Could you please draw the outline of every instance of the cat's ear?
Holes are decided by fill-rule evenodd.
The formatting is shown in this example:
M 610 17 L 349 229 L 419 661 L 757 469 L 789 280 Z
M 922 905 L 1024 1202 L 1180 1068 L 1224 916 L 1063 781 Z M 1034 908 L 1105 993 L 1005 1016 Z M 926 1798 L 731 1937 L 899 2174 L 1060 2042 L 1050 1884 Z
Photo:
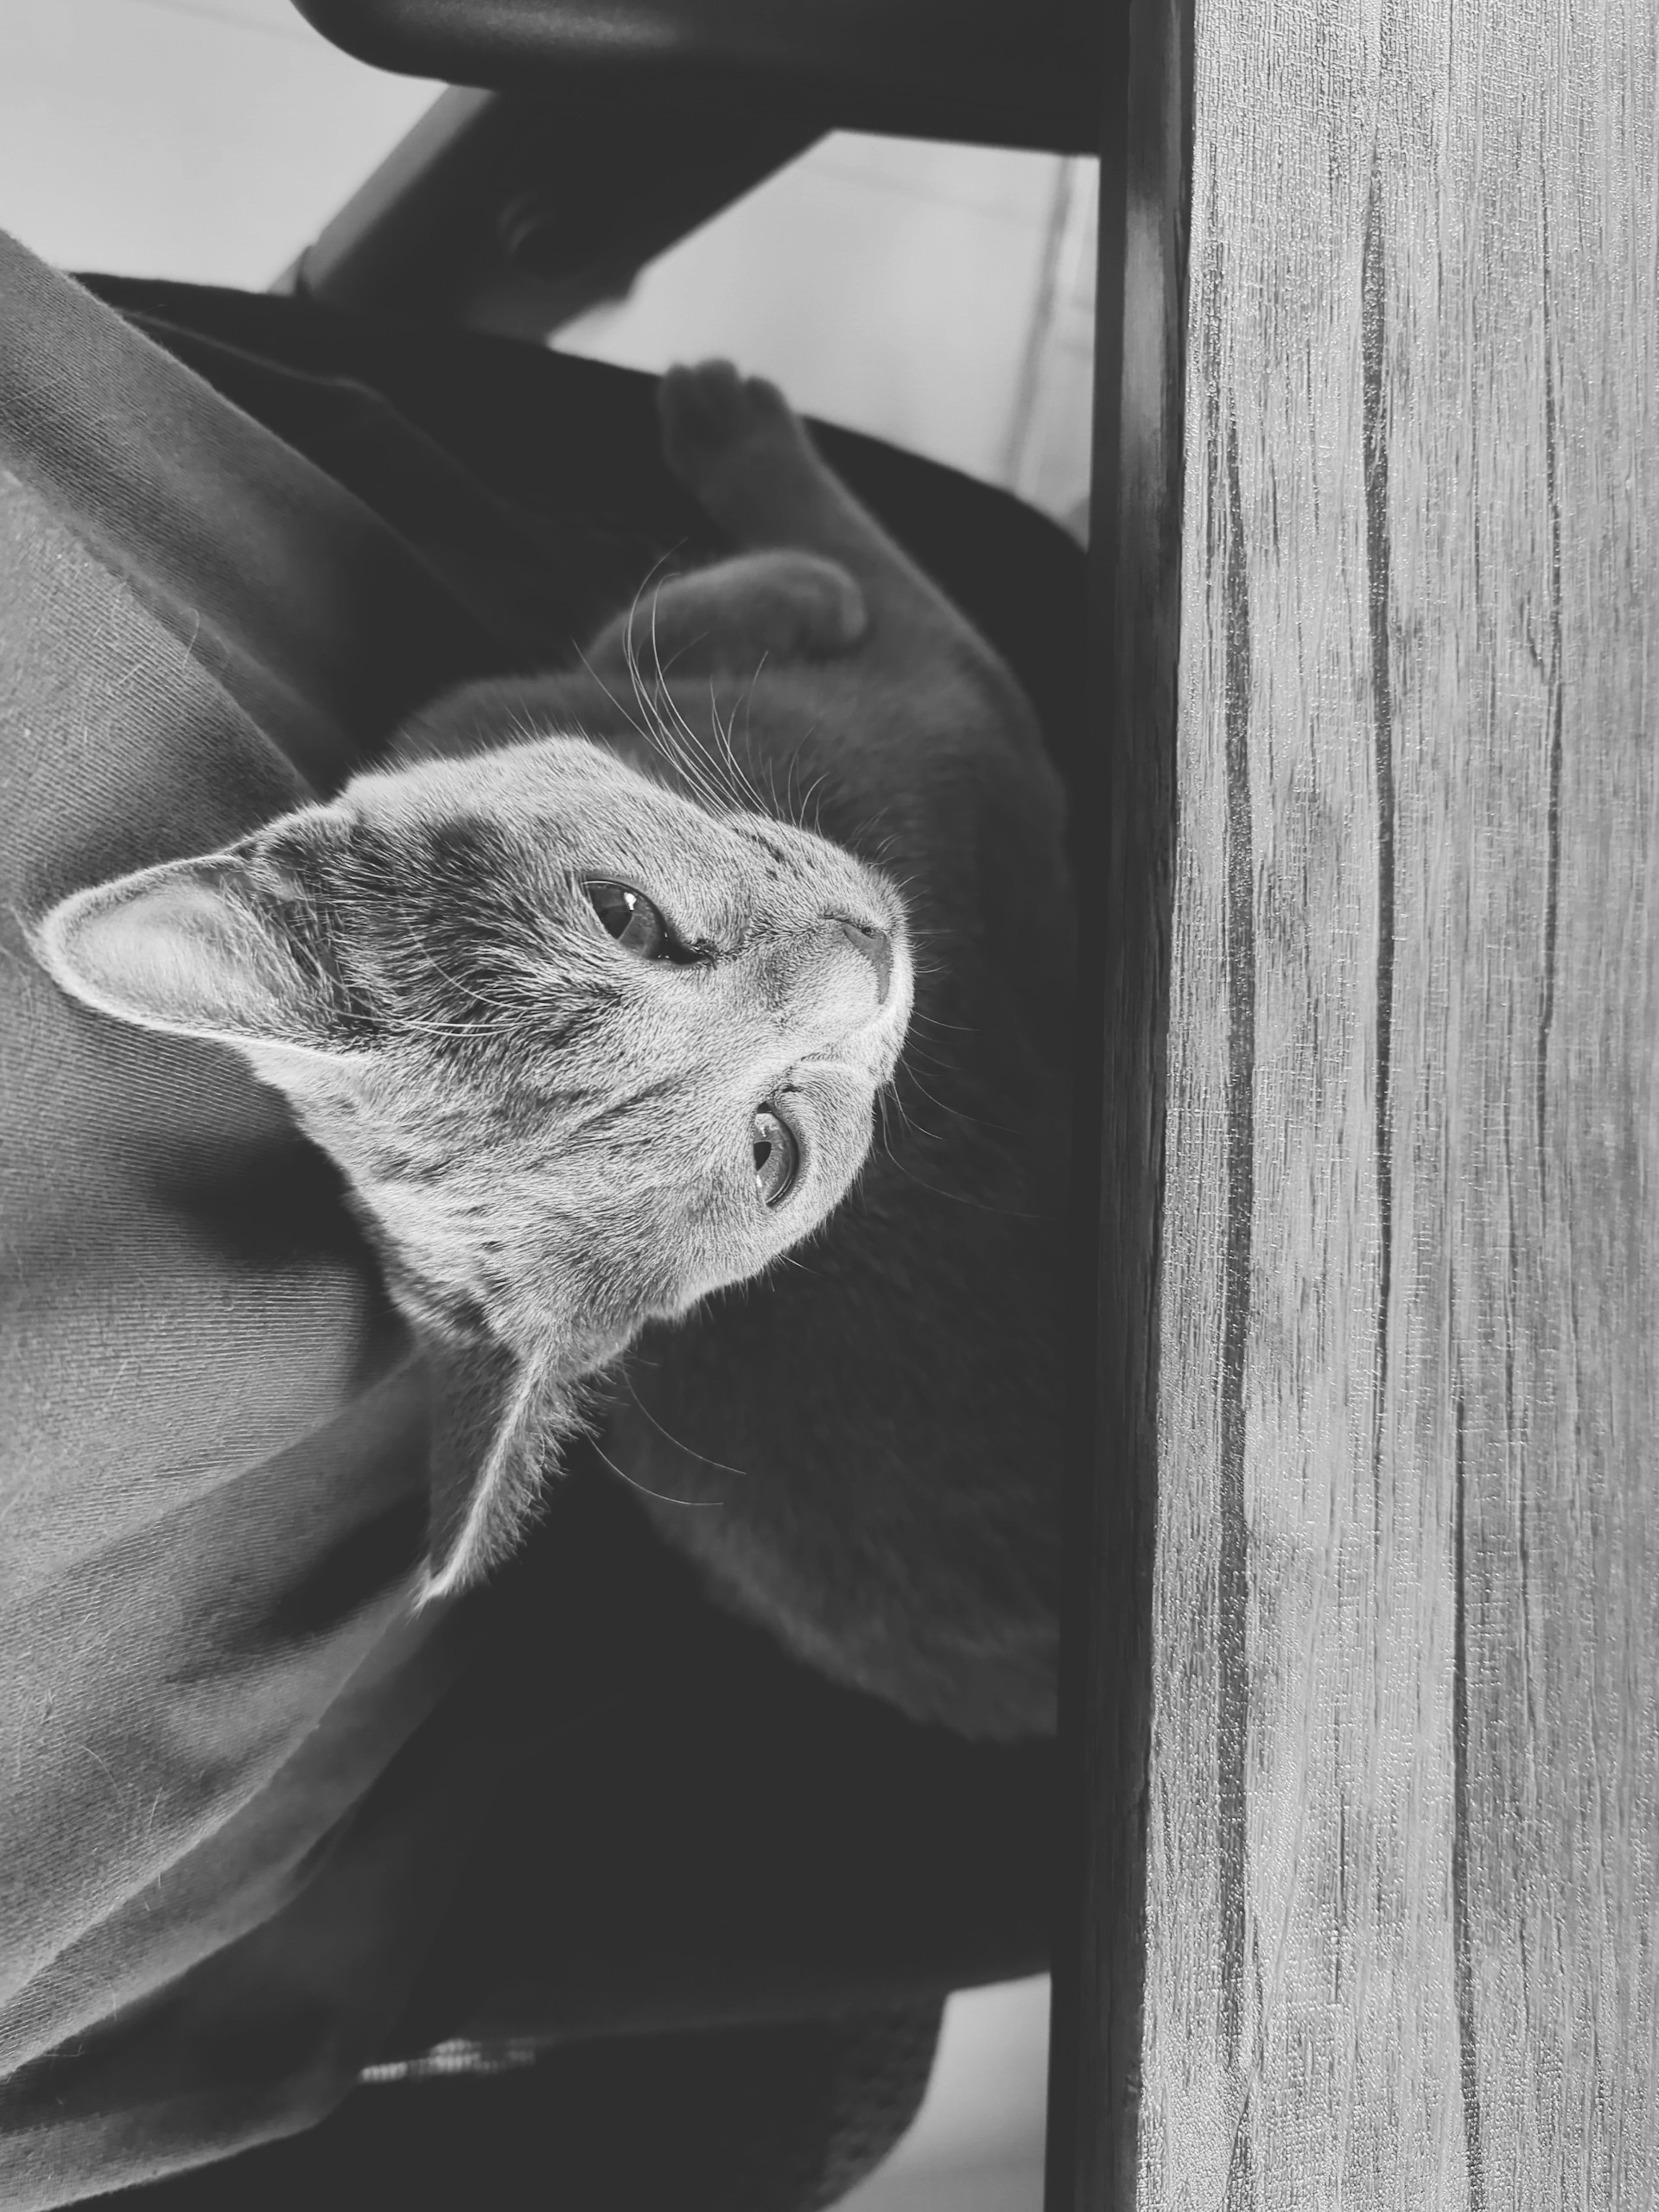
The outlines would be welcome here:
M 149 1029 L 240 1044 L 266 1042 L 324 1049 L 331 1041 L 336 1012 L 336 989 L 315 949 L 296 934 L 294 887 L 250 846 L 216 854 L 161 864 L 70 896 L 49 912 L 33 932 L 33 948 L 45 968 L 70 994 L 102 1012 Z
M 534 1510 L 559 1425 L 543 1369 L 492 1339 L 455 1346 L 426 1346 L 434 1392 L 427 1567 L 416 1602 L 422 1605 L 473 1586 L 510 1554 Z

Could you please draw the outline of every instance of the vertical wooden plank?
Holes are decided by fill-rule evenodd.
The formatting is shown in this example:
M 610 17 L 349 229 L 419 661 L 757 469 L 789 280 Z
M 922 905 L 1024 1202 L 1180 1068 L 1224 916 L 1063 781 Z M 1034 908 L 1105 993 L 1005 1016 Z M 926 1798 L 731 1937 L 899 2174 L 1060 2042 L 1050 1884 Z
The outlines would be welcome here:
M 1470 945 L 1449 1021 L 1489 1041 L 1459 1069 L 1447 1143 L 1456 1223 L 1444 1316 L 1463 1575 L 1454 1713 L 1464 1817 L 1454 1890 L 1468 2150 L 1474 2203 L 1628 2206 L 1659 2199 L 1659 1910 L 1654 1905 L 1659 1833 L 1659 1524 L 1653 1460 L 1659 1431 L 1659 936 L 1655 749 L 1659 663 L 1659 16 L 1644 1 L 1541 15 L 1533 70 L 1494 41 L 1455 58 L 1457 79 L 1492 108 L 1503 149 L 1461 259 L 1486 270 L 1489 299 L 1464 325 L 1470 548 L 1483 567 L 1467 611 L 1483 647 L 1444 676 L 1433 714 L 1467 714 L 1493 836 L 1516 855 L 1498 880 L 1473 863 L 1449 880 Z M 1441 471 L 1450 432 L 1437 420 L 1425 473 Z
M 1659 702 L 1659 19 L 1644 0 L 1445 1 L 1203 0 L 1197 14 L 1178 781 L 1162 1278 L 1141 2203 L 1151 2207 L 1630 2207 L 1659 2199 L 1659 946 L 1654 721 Z

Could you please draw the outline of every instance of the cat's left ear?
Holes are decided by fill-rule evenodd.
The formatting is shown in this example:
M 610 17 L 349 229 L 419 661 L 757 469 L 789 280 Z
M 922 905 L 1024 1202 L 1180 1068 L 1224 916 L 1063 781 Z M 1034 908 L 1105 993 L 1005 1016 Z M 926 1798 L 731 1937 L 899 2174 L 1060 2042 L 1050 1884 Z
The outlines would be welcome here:
M 470 1588 L 509 1556 L 533 1513 L 559 1425 L 543 1370 L 493 1339 L 459 1346 L 425 1346 L 434 1389 L 427 1568 L 416 1601 L 420 1606 Z
M 242 1045 L 264 1042 L 326 1049 L 338 1028 L 337 990 L 315 937 L 306 933 L 307 905 L 294 882 L 251 842 L 217 854 L 161 864 L 76 894 L 52 908 L 32 933 L 36 957 L 64 989 L 96 1009 L 144 1028 Z M 308 825 L 302 815 L 284 827 Z

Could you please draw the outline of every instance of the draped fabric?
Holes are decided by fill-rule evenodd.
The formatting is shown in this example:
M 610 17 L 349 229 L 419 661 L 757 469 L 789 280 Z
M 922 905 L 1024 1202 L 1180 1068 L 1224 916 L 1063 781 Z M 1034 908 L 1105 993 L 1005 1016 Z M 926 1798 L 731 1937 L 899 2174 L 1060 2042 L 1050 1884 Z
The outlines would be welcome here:
M 128 1030 L 64 1000 L 29 958 L 27 923 L 69 890 L 131 867 L 218 845 L 351 774 L 414 705 L 465 676 L 557 658 L 631 592 L 663 549 L 702 545 L 702 522 L 655 460 L 647 381 L 501 342 L 371 330 L 285 301 L 102 280 L 100 297 L 0 237 L 0 1221 L 5 1258 L 0 1413 L 0 2202 L 23 2212 L 126 2190 L 136 2204 L 253 2203 L 268 2164 L 283 2200 L 349 2167 L 392 2101 L 451 2094 L 442 2082 L 356 2087 L 364 2069 L 467 2032 L 529 2033 L 603 2075 L 568 2110 L 612 2110 L 673 2075 L 676 2036 L 745 2081 L 757 2033 L 811 2106 L 780 2204 L 826 2202 L 824 2175 L 860 2170 L 915 2109 L 944 1990 L 1042 1963 L 1051 1778 L 1046 1754 L 959 1746 L 802 1674 L 753 1632 L 717 1619 L 595 1467 L 578 1468 L 525 1559 L 495 1586 L 414 1620 L 407 1601 L 426 1511 L 424 1382 L 327 1165 L 228 1053 Z M 941 471 L 869 447 L 864 460 L 956 556 L 958 595 L 994 606 L 999 534 L 1032 532 L 1024 567 L 1081 599 L 1080 562 L 1032 517 Z M 1060 719 L 1069 710 L 1041 591 L 1009 603 L 1000 643 Z M 884 2051 L 903 2057 L 846 2125 L 829 2122 Z M 233 2155 L 229 2194 L 188 2192 Z M 805 2023 L 873 2021 L 866 2041 Z
M 415 1961 L 398 1954 L 398 1922 L 440 1899 L 478 1790 L 459 1783 L 478 1754 L 463 1743 L 417 1782 L 401 1757 L 455 1675 L 463 1638 L 453 1616 L 410 1620 L 405 1591 L 422 1529 L 425 1419 L 422 1382 L 324 1164 L 228 1054 L 132 1032 L 65 1002 L 27 957 L 25 922 L 72 887 L 144 862 L 215 846 L 344 776 L 404 709 L 453 668 L 485 662 L 492 641 L 403 542 L 354 497 L 76 287 L 0 240 L 0 897 L 5 1270 L 0 1528 L 0 2197 L 18 2208 L 70 2201 L 92 2175 L 137 2178 L 304 2124 L 335 2100 L 380 2039 Z

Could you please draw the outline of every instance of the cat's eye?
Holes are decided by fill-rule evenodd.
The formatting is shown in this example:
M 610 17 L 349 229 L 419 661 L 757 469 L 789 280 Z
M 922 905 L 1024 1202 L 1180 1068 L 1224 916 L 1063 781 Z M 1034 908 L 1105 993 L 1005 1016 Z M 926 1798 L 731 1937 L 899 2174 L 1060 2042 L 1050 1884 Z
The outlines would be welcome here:
M 800 1157 L 799 1143 L 789 1127 L 771 1108 L 763 1107 L 754 1114 L 751 1127 L 754 1170 L 757 1190 L 763 1202 L 769 1207 L 775 1207 L 788 1195 L 799 1175 Z
M 617 882 L 592 882 L 586 886 L 588 897 L 603 926 L 621 945 L 647 959 L 666 957 L 670 950 L 667 928 L 661 913 L 642 893 Z

